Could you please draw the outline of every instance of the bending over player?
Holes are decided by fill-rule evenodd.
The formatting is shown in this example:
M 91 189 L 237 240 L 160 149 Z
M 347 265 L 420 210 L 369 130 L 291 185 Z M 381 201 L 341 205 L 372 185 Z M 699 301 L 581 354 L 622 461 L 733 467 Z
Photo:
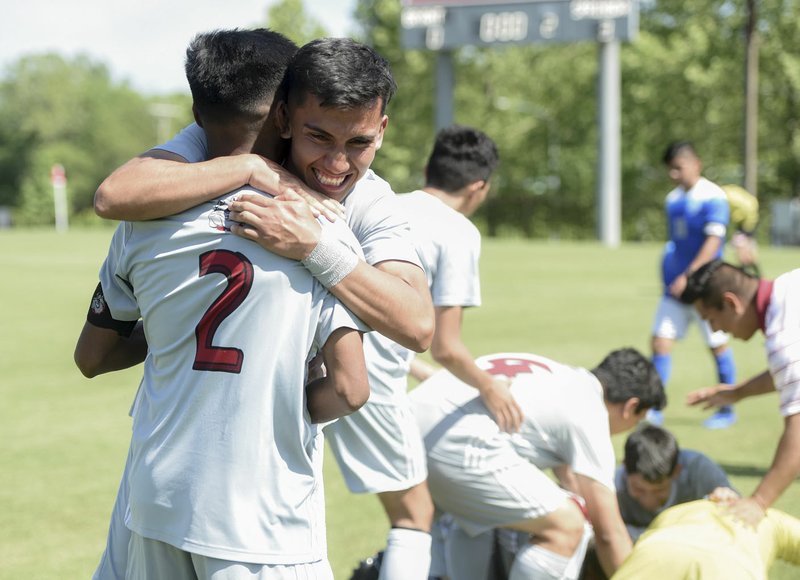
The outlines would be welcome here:
M 565 365 L 533 354 L 501 353 L 478 358 L 477 364 L 492 374 L 512 379 L 511 391 L 525 414 L 519 434 L 501 432 L 474 391 L 445 370 L 438 372 L 410 393 L 428 456 L 429 487 L 437 508 L 452 515 L 457 527 L 447 536 L 446 557 L 449 577 L 457 580 L 485 579 L 488 563 L 484 555 L 471 552 L 471 540 L 502 526 L 530 534 L 532 540 L 518 551 L 511 572 L 512 580 L 527 578 L 577 578 L 593 525 L 599 558 L 608 575 L 619 566 L 631 550 L 631 541 L 619 512 L 613 483 L 615 464 L 611 435 L 633 428 L 651 408 L 660 409 L 666 404 L 663 386 L 652 364 L 633 348 L 613 351 L 592 371 Z M 544 474 L 543 469 L 560 467 L 565 481 L 575 482 L 572 490 L 584 499 L 587 517 L 572 496 Z

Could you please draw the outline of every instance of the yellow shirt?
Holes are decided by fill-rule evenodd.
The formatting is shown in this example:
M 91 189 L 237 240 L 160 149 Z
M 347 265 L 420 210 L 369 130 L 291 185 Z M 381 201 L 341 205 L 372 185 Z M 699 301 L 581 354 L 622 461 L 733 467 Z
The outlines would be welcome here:
M 727 580 L 766 579 L 769 566 L 778 558 L 800 566 L 800 520 L 771 508 L 756 530 L 734 521 L 723 506 L 705 499 L 672 507 L 660 514 L 636 543 L 632 552 L 611 580 L 691 580 Z
M 739 230 L 748 234 L 753 232 L 759 220 L 759 203 L 757 197 L 753 195 L 743 188 L 737 185 L 725 185 L 721 187 L 725 192 L 728 199 L 730 210 L 730 229 Z

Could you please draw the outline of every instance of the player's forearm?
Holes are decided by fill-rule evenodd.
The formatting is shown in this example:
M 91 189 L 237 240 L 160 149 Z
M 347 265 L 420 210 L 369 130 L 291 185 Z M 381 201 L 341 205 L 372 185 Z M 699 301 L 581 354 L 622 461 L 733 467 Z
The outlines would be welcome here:
M 459 339 L 450 341 L 443 345 L 438 345 L 435 338 L 431 353 L 433 359 L 463 382 L 481 392 L 491 388 L 493 384 L 493 377 L 488 373 L 477 366 L 470 352 L 464 343 Z
M 724 239 L 717 236 L 708 236 L 695 257 L 689 265 L 686 272 L 690 273 L 693 272 L 704 264 L 714 259 L 722 246 Z
M 734 388 L 733 392 L 738 401 L 750 397 L 774 392 L 775 388 L 773 379 L 769 371 L 764 372 L 749 379 L 741 383 Z
M 306 388 L 308 412 L 313 423 L 321 423 L 331 421 L 348 415 L 358 410 L 367 401 L 366 397 L 357 396 L 337 388 L 328 378 L 324 377 L 308 383 Z
M 632 549 L 632 541 L 628 531 L 620 519 L 619 523 L 612 526 L 609 530 L 604 526 L 594 526 L 595 538 L 595 545 L 599 561 L 604 571 L 610 579 L 630 553 Z
M 574 472 L 569 465 L 563 464 L 561 465 L 557 465 L 552 468 L 553 473 L 563 488 L 576 494 L 580 494 L 579 486 L 577 478 Z
M 370 391 L 368 376 L 364 359 L 362 337 L 360 332 L 346 327 L 339 327 L 329 336 L 323 347 L 322 352 L 326 374 L 308 384 L 306 388 L 307 409 L 313 422 L 317 423 L 329 421 L 345 416 L 359 409 L 368 400 Z
M 584 498 L 590 521 L 594 529 L 596 551 L 602 567 L 607 576 L 611 577 L 632 550 L 632 541 L 620 514 L 615 492 L 589 477 L 579 474 L 575 475 L 580 491 L 580 495 Z
M 403 346 L 417 352 L 423 352 L 430 346 L 434 329 L 434 312 L 424 273 L 421 269 L 413 265 L 404 263 L 402 276 L 369 265 L 361 260 L 356 267 L 343 279 L 329 290 L 370 327 Z
M 140 320 L 129 337 L 114 336 L 115 332 L 104 329 L 97 329 L 86 323 L 79 339 L 74 354 L 74 360 L 82 374 L 88 378 L 93 378 L 99 375 L 129 368 L 143 362 L 147 354 L 147 345 L 143 330 L 142 322 Z M 105 341 L 94 340 L 98 332 L 102 333 L 112 338 Z
M 163 159 L 144 156 L 133 159 L 117 169 L 101 183 L 95 194 L 94 203 L 96 213 L 103 218 L 135 221 L 159 218 L 178 213 L 220 195 L 224 194 L 248 183 L 255 163 L 264 163 L 257 155 L 237 155 L 196 163 L 187 163 L 169 159 Z
M 781 495 L 800 473 L 800 415 L 793 415 L 785 418 L 785 427 L 771 466 L 767 473 L 757 487 L 752 496 L 764 510 L 770 507 Z

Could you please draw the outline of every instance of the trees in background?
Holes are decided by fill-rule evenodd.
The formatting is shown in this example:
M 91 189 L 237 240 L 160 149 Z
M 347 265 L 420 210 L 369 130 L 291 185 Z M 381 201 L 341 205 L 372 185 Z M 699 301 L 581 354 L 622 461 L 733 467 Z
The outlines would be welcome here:
M 15 223 L 19 225 L 38 225 L 52 223 L 54 214 L 50 170 L 55 163 L 63 164 L 67 172 L 70 214 L 91 214 L 93 194 L 100 181 L 121 163 L 149 148 L 156 142 L 156 120 L 150 113 L 150 101 L 137 93 L 124 83 L 114 83 L 106 67 L 83 56 L 67 59 L 55 53 L 23 57 L 7 70 L 0 81 L 0 205 L 12 206 Z M 179 96 L 186 114 L 178 127 L 191 119 L 188 97 Z
M 502 157 L 493 197 L 478 211 L 490 234 L 514 232 L 537 237 L 593 237 L 595 233 L 595 188 L 598 134 L 596 104 L 598 49 L 593 42 L 559 45 L 531 45 L 485 49 L 466 47 L 455 52 L 456 73 L 455 122 L 479 126 L 499 142 Z M 639 39 L 622 47 L 622 164 L 623 238 L 628 239 L 664 239 L 663 199 L 670 186 L 660 159 L 664 148 L 672 139 L 692 139 L 700 150 L 709 177 L 724 183 L 742 180 L 745 1 L 736 0 L 659 0 L 642 2 Z M 759 4 L 761 47 L 759 146 L 759 194 L 766 209 L 770 198 L 800 196 L 800 101 L 800 3 L 796 0 L 761 0 Z M 359 0 L 357 12 L 366 40 L 391 60 L 401 89 L 390 111 L 390 129 L 374 167 L 401 192 L 420 184 L 425 155 L 434 136 L 433 91 L 434 59 L 429 52 L 400 50 L 398 0 Z
M 512 46 L 484 49 L 469 47 L 455 51 L 455 121 L 480 127 L 497 141 L 502 156 L 493 194 L 477 216 L 490 235 L 514 234 L 535 237 L 592 238 L 595 234 L 595 202 L 598 131 L 596 98 L 598 47 L 591 42 L 573 44 Z M 642 7 L 639 38 L 622 46 L 622 200 L 624 240 L 664 239 L 663 198 L 670 186 L 661 163 L 662 150 L 672 139 L 687 138 L 695 141 L 710 177 L 724 183 L 742 180 L 745 0 L 644 0 Z M 150 100 L 111 80 L 104 66 L 80 57 L 69 61 L 53 54 L 24 58 L 0 77 L 0 205 L 14 205 L 16 223 L 53 223 L 48 170 L 55 161 L 66 166 L 73 211 L 86 211 L 97 183 L 116 166 L 157 142 L 155 121 L 147 110 Z M 760 33 L 759 194 L 764 209 L 772 198 L 800 196 L 800 0 L 763 0 L 759 1 Z M 390 60 L 400 89 L 389 108 L 390 126 L 373 167 L 399 191 L 413 190 L 422 184 L 423 167 L 434 136 L 435 55 L 422 50 L 404 51 L 400 43 L 400 0 L 359 0 L 356 7 L 357 35 Z M 301 43 L 325 34 L 323 25 L 296 0 L 284 0 L 270 7 L 264 23 Z M 187 115 L 175 127 L 191 120 L 188 94 L 168 98 L 183 105 Z

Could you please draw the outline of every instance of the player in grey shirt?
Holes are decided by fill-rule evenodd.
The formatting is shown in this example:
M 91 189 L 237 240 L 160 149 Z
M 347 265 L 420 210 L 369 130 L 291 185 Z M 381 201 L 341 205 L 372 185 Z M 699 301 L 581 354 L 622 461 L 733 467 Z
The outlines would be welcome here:
M 617 468 L 615 479 L 617 497 L 621 515 L 634 542 L 657 515 L 669 507 L 706 497 L 719 488 L 732 488 L 724 470 L 705 455 L 697 451 L 680 449 L 674 436 L 664 429 L 653 425 L 645 425 L 632 433 L 626 441 L 623 464 Z

